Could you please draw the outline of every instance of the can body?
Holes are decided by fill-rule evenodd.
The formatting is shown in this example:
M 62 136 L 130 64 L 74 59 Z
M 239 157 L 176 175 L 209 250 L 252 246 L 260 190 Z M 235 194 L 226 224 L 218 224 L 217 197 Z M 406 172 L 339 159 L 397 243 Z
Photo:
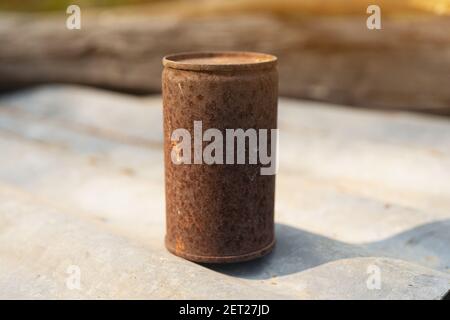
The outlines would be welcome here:
M 202 162 L 202 153 L 197 150 L 204 150 L 210 141 L 193 141 L 199 137 L 194 134 L 196 124 L 201 123 L 202 134 L 210 128 L 218 129 L 226 140 L 226 129 L 265 129 L 269 130 L 277 128 L 277 107 L 278 77 L 275 57 L 261 54 L 227 52 L 229 53 L 198 53 L 174 55 L 164 58 L 164 68 L 162 77 L 163 99 L 165 181 L 166 209 L 166 234 L 165 243 L 168 250 L 174 254 L 192 261 L 218 263 L 244 261 L 262 256 L 270 251 L 275 243 L 274 226 L 274 209 L 275 175 L 261 175 L 261 162 L 251 163 L 248 160 L 243 164 L 227 164 L 225 159 L 229 151 L 224 144 L 223 164 Z M 191 163 L 174 163 L 174 156 L 177 152 L 177 142 L 172 139 L 174 131 L 181 128 L 191 133 Z M 268 135 L 268 150 L 276 142 Z M 250 151 L 247 144 L 246 152 Z

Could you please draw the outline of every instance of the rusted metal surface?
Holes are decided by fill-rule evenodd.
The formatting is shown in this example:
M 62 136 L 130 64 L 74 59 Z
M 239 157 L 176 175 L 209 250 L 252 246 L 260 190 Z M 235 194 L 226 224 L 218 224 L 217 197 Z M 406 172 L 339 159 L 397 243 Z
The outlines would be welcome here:
M 174 143 L 171 139 L 172 132 L 179 128 L 185 128 L 194 135 L 194 121 L 202 121 L 202 131 L 212 128 L 218 129 L 225 135 L 225 129 L 277 129 L 277 90 L 278 76 L 276 68 L 276 57 L 264 54 L 228 52 L 226 53 L 205 53 L 183 54 L 165 57 L 163 61 L 165 67 L 162 80 L 163 92 L 165 176 L 166 180 L 166 218 L 167 222 L 166 247 L 173 253 L 192 261 L 218 263 L 244 261 L 262 256 L 270 252 L 275 243 L 274 228 L 274 207 L 275 175 L 260 175 L 261 163 L 236 165 L 216 164 L 173 164 L 171 158 L 171 154 Z M 195 151 L 192 143 L 192 156 Z

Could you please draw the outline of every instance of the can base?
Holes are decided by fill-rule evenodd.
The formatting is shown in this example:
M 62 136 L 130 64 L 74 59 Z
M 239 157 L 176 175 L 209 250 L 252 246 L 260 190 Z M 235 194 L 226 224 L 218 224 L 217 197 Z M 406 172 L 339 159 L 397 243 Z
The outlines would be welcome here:
M 177 251 L 165 241 L 165 245 L 168 251 L 175 255 L 194 262 L 205 263 L 231 263 L 242 262 L 251 260 L 259 258 L 264 256 L 271 252 L 275 244 L 275 238 L 269 245 L 259 250 L 249 253 L 241 255 L 231 256 L 205 256 L 190 254 L 185 252 Z

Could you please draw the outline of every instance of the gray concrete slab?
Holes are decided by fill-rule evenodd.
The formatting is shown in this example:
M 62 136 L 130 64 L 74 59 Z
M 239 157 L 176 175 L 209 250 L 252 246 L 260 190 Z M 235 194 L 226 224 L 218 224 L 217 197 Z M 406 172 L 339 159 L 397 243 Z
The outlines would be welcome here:
M 170 255 L 164 248 L 164 200 L 162 154 L 161 100 L 159 96 L 141 98 L 76 86 L 45 86 L 0 97 L 0 263 L 0 298 L 120 298 L 267 299 L 441 299 L 450 289 L 450 119 L 412 114 L 357 110 L 338 106 L 286 99 L 280 99 L 280 171 L 277 178 L 276 211 L 277 246 L 271 255 L 253 262 L 222 266 L 199 265 Z M 72 266 L 80 268 L 81 289 L 70 288 Z

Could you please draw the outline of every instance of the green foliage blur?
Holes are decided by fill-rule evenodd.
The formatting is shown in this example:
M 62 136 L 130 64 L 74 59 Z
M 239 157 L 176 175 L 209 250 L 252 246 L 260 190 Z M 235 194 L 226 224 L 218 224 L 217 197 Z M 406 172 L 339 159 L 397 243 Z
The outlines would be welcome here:
M 73 4 L 78 5 L 81 7 L 105 7 L 125 5 L 131 5 L 149 3 L 161 2 L 163 0 L 0 0 L 0 10 L 17 11 L 30 11 L 34 12 L 43 11 L 48 11 L 63 10 L 69 6 Z

